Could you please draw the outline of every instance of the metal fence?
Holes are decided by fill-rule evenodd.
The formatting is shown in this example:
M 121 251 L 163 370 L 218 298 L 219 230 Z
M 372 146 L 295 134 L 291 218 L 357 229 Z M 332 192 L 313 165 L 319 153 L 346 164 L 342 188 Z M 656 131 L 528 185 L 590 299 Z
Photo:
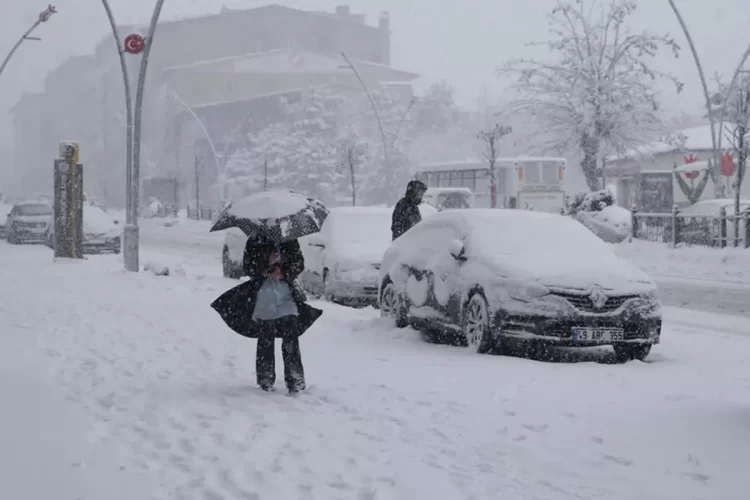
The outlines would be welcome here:
M 718 216 L 683 214 L 676 206 L 672 213 L 640 213 L 633 207 L 632 212 L 632 232 L 633 238 L 668 244 L 672 246 L 684 245 L 722 248 L 729 247 L 735 247 L 750 248 L 750 208 L 737 217 L 733 214 L 728 214 L 725 208 L 721 207 Z
M 195 220 L 207 220 L 212 221 L 216 210 L 212 207 L 206 207 L 202 206 L 198 209 L 192 206 L 187 206 L 187 218 Z

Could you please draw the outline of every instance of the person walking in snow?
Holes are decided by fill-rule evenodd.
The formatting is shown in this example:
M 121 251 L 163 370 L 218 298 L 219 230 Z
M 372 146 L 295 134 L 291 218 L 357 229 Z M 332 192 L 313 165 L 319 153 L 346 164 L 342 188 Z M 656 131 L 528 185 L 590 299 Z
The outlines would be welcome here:
M 419 208 L 423 196 L 428 187 L 422 182 L 418 180 L 413 180 L 408 183 L 404 197 L 398 201 L 393 211 L 392 218 L 392 239 L 395 240 L 415 225 L 421 221 L 421 214 Z
M 284 379 L 288 391 L 293 394 L 306 388 L 304 371 L 298 338 L 321 316 L 322 311 L 307 305 L 305 296 L 295 284 L 295 280 L 304 268 L 304 260 L 298 240 L 276 244 L 272 242 L 249 239 L 246 245 L 243 261 L 243 270 L 250 280 L 226 292 L 211 304 L 234 331 L 246 337 L 257 338 L 256 359 L 256 371 L 257 383 L 261 389 L 268 392 L 273 391 L 276 377 L 275 364 L 275 338 L 282 338 L 282 354 L 284 365 Z

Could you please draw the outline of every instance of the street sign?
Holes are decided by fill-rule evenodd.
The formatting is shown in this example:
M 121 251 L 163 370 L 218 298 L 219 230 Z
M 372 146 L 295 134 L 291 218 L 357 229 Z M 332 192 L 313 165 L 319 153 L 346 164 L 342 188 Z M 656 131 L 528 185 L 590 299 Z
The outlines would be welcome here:
M 140 53 L 144 50 L 145 46 L 145 39 L 141 35 L 137 34 L 130 34 L 125 38 L 124 43 L 124 49 L 127 53 L 136 55 Z

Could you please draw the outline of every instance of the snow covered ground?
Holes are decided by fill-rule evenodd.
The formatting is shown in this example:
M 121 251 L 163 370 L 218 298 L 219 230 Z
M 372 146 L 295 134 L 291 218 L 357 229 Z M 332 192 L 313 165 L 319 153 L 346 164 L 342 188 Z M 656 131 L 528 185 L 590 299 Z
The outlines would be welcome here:
M 606 350 L 574 354 L 561 364 L 473 354 L 462 348 L 426 344 L 412 329 L 395 330 L 372 310 L 355 310 L 323 303 L 324 317 L 300 339 L 310 390 L 296 398 L 262 393 L 254 387 L 254 342 L 231 333 L 209 307 L 210 301 L 236 282 L 191 271 L 201 263 L 178 254 L 159 253 L 162 259 L 184 260 L 187 277 L 124 274 L 120 256 L 99 256 L 77 262 L 53 262 L 50 250 L 43 247 L 13 247 L 0 242 L 0 325 L 2 349 L 12 359 L 26 349 L 22 372 L 48 383 L 71 404 L 88 413 L 90 438 L 124 450 L 123 466 L 143 471 L 159 483 L 154 498 L 227 499 L 499 499 L 745 499 L 750 485 L 745 465 L 750 462 L 750 342 L 745 319 L 666 308 L 663 344 L 654 349 L 649 363 L 613 364 Z M 3 446 L 2 461 L 12 460 L 16 453 Z M 1 495 L 10 498 L 39 498 L 32 495 Z
M 618 255 L 641 268 L 653 276 L 661 278 L 671 278 L 709 280 L 729 283 L 750 284 L 750 251 L 743 248 L 716 249 L 701 247 L 688 247 L 670 248 L 665 244 L 636 240 L 623 242 L 615 247 Z

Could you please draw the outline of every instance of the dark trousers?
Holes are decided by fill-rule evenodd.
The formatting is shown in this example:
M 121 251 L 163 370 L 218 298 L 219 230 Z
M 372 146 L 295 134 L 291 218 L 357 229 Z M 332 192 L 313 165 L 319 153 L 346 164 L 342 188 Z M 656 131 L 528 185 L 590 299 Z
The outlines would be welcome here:
M 256 361 L 256 373 L 258 385 L 265 388 L 273 386 L 276 378 L 275 365 L 275 338 L 282 337 L 282 356 L 284 364 L 284 373 L 285 383 L 288 390 L 302 390 L 306 387 L 297 329 L 297 320 L 294 315 L 273 320 L 260 321 L 259 335 L 257 340 Z

